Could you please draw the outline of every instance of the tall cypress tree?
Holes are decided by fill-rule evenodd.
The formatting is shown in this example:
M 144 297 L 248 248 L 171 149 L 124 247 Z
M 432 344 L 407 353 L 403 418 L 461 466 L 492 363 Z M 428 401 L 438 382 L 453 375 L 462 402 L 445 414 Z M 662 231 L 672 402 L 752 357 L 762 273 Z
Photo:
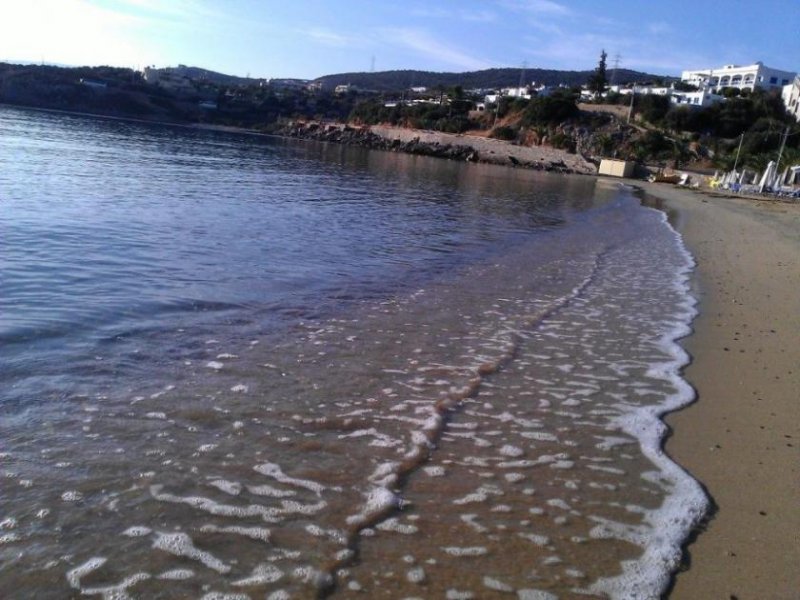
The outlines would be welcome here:
M 601 52 L 599 63 L 593 74 L 589 79 L 588 86 L 590 91 L 594 92 L 596 98 L 604 92 L 607 84 L 606 64 L 607 54 L 604 49 Z

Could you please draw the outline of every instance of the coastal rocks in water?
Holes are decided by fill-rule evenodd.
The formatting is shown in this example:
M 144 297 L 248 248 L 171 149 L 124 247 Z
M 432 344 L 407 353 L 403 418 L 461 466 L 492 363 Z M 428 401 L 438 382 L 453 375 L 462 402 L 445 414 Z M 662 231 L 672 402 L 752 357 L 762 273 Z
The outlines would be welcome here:
M 554 172 L 592 174 L 596 173 L 596 166 L 579 155 L 569 154 L 559 150 L 539 147 L 531 148 L 476 136 L 471 136 L 379 126 L 367 127 L 355 127 L 343 124 L 326 124 L 315 122 L 291 122 L 280 133 L 289 137 L 339 143 L 347 145 L 469 162 L 485 162 Z

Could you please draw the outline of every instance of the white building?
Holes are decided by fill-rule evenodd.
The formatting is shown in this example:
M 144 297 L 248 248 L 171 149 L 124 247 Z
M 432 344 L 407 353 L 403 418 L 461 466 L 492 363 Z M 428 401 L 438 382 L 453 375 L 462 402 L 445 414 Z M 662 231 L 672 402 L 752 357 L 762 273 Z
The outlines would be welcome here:
M 703 89 L 693 92 L 682 92 L 673 90 L 670 99 L 671 104 L 696 107 L 707 107 L 718 102 L 725 101 L 724 97 L 715 93 L 708 89 Z
M 634 84 L 632 87 L 613 85 L 608 87 L 607 91 L 617 93 L 621 95 L 628 95 L 632 93 L 639 95 L 652 95 L 667 96 L 674 93 L 672 87 L 658 86 L 647 86 Z
M 500 92 L 501 96 L 508 97 L 517 98 L 530 99 L 531 97 L 530 89 L 526 85 L 521 87 L 512 87 L 502 88 Z
M 767 67 L 760 61 L 748 66 L 728 65 L 718 68 L 682 71 L 681 80 L 702 89 L 709 88 L 715 91 L 727 87 L 753 90 L 757 88 L 764 89 L 780 89 L 790 83 L 797 74 Z
M 782 98 L 788 112 L 794 116 L 800 122 L 800 75 L 796 76 L 793 82 L 783 87 Z

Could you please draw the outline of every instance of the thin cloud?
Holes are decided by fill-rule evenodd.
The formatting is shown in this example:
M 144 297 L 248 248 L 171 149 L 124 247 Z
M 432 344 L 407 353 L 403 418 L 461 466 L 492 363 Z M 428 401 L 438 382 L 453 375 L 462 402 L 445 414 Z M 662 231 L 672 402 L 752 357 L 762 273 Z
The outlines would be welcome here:
M 498 16 L 495 12 L 487 10 L 472 10 L 448 9 L 434 7 L 430 8 L 415 8 L 410 11 L 411 16 L 426 19 L 458 19 L 463 21 L 488 23 L 497 21 Z
M 135 18 L 153 28 L 162 28 L 167 27 L 194 30 L 213 31 L 215 24 L 224 23 L 242 28 L 251 27 L 251 21 L 236 17 L 230 12 L 213 7 L 203 0 L 111 0 L 103 5 L 103 10 L 121 17 Z M 97 4 L 99 0 L 86 0 L 84 1 Z
M 465 21 L 478 22 L 484 23 L 495 22 L 498 18 L 497 14 L 491 11 L 483 10 L 476 11 L 459 11 L 455 15 Z
M 610 53 L 617 51 L 625 45 L 624 41 L 617 38 L 589 33 L 559 35 L 544 41 L 537 39 L 529 38 L 528 52 L 542 61 L 551 68 L 572 69 L 581 70 L 595 67 L 603 49 Z
M 353 45 L 354 40 L 349 37 L 324 28 L 315 27 L 301 32 L 319 44 L 336 47 L 348 47 Z
M 436 61 L 467 70 L 479 70 L 489 68 L 493 66 L 489 61 L 477 58 L 464 52 L 458 48 L 446 45 L 423 30 L 407 28 L 385 28 L 381 33 L 386 41 L 402 46 Z
M 500 0 L 500 4 L 510 9 L 520 11 L 531 13 L 537 15 L 565 16 L 573 14 L 573 11 L 568 7 L 552 0 Z
M 618 67 L 657 74 L 676 74 L 685 69 L 698 68 L 717 63 L 699 55 L 694 50 L 688 51 L 678 46 L 659 46 L 656 51 L 649 42 L 635 35 L 625 36 L 621 34 L 614 35 L 604 33 L 578 32 L 551 38 L 544 41 L 529 37 L 526 42 L 528 54 L 537 58 L 543 66 L 565 69 L 588 70 L 596 67 L 601 51 L 605 49 L 611 62 L 617 54 L 622 55 Z
M 649 32 L 654 35 L 660 35 L 670 33 L 673 31 L 672 27 L 668 23 L 662 22 L 656 22 L 648 24 L 647 28 Z
M 561 36 L 565 34 L 564 29 L 560 26 L 554 23 L 540 21 L 538 20 L 534 20 L 529 23 L 530 27 L 534 29 L 548 35 Z

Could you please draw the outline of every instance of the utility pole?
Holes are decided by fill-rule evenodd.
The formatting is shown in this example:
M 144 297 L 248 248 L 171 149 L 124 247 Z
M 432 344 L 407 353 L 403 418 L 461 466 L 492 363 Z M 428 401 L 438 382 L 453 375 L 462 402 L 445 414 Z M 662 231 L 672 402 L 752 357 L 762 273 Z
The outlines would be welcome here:
M 629 108 L 627 119 L 627 123 L 630 123 L 632 117 L 634 104 L 635 94 L 635 81 L 632 88 L 631 97 L 631 102 Z
M 739 158 L 744 136 L 744 133 L 741 134 L 740 142 L 738 146 L 735 162 L 733 169 L 735 172 L 738 164 Z
M 777 161 L 775 167 L 775 183 L 767 182 L 768 185 L 773 186 L 777 183 L 780 177 L 780 164 L 782 156 L 783 151 L 788 137 L 789 131 L 789 126 L 787 125 L 782 135 L 782 140 L 778 155 Z M 779 183 L 782 185 L 782 182 Z
M 783 137 L 779 152 L 778 157 L 776 164 L 776 170 L 779 169 L 783 151 L 789 134 L 789 126 L 787 125 L 782 136 Z

